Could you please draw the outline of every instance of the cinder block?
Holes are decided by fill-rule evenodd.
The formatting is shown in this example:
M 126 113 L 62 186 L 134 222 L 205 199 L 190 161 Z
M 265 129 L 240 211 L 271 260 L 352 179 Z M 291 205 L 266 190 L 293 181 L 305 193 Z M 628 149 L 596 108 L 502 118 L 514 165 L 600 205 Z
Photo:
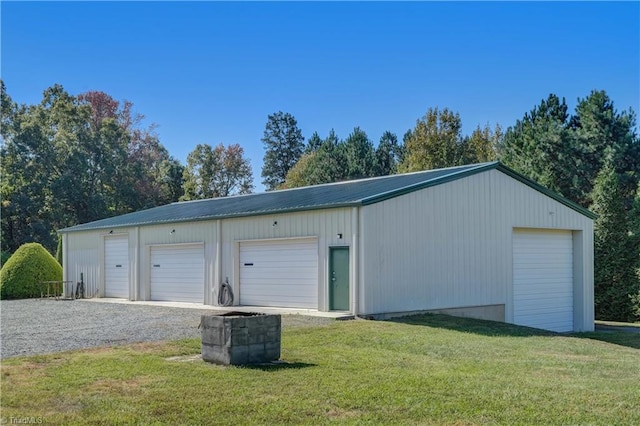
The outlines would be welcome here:
M 268 361 L 265 356 L 265 347 L 264 343 L 260 344 L 252 344 L 248 346 L 249 350 L 248 352 L 249 358 L 249 363 L 262 363 Z
M 272 327 L 274 326 L 280 328 L 281 324 L 281 316 L 279 315 L 265 315 L 265 317 L 263 320 L 265 326 Z
M 214 345 L 210 345 L 202 344 L 202 356 L 203 360 L 214 363 L 228 365 L 230 362 L 230 356 L 228 352 L 225 347 Z
M 265 343 L 265 357 L 267 361 L 272 361 L 277 360 L 280 358 L 281 352 L 281 346 L 280 342 L 276 342 L 278 343 Z
M 281 339 L 281 330 L 272 328 L 265 333 L 265 342 L 275 342 L 280 343 Z
M 220 364 L 227 364 L 238 365 L 252 363 L 262 363 L 276 360 L 280 358 L 281 335 L 281 320 L 280 315 L 244 314 L 236 315 L 203 315 L 201 322 L 202 355 L 204 360 Z
M 229 352 L 229 363 L 233 365 L 241 365 L 250 363 L 250 355 L 249 346 L 245 345 L 236 346 L 228 348 Z
M 231 330 L 235 330 L 247 327 L 246 326 L 246 317 L 225 317 L 225 321 L 228 322 L 231 326 Z
M 210 328 L 212 329 L 205 329 L 201 331 L 201 340 L 203 344 L 207 344 L 220 345 L 219 330 L 214 328 Z
M 242 345 L 246 345 L 250 343 L 250 333 L 248 328 L 244 327 L 245 328 L 232 329 L 232 333 L 230 337 L 230 346 Z
M 261 328 L 253 328 L 249 329 L 248 338 L 248 344 L 253 344 L 264 343 L 265 341 L 266 333 L 264 327 L 259 327 Z

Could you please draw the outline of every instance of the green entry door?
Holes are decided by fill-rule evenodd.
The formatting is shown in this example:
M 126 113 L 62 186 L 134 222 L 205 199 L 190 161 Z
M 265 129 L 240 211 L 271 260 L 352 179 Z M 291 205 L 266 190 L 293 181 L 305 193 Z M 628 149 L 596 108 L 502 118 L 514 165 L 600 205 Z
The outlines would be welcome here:
M 349 311 L 349 247 L 330 247 L 329 272 L 329 297 L 330 301 L 329 306 L 330 310 Z

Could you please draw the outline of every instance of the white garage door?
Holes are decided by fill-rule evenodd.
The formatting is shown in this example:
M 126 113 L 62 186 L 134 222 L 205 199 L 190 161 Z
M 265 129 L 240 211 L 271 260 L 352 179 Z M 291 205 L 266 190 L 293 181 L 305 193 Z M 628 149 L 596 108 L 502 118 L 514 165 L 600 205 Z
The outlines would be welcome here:
M 561 332 L 573 331 L 573 252 L 572 233 L 568 231 L 538 230 L 514 230 L 513 239 L 513 296 L 514 320 L 515 324 Z
M 151 294 L 151 300 L 204 303 L 204 246 L 200 244 L 191 244 L 187 245 L 151 246 L 151 272 L 150 276 Z
M 129 298 L 129 247 L 127 235 L 120 235 L 116 236 L 105 236 L 104 245 L 105 284 L 105 297 L 124 298 Z
M 244 242 L 240 244 L 240 304 L 245 305 L 318 309 L 318 258 L 317 241 L 313 239 L 298 240 L 267 241 L 253 242 Z

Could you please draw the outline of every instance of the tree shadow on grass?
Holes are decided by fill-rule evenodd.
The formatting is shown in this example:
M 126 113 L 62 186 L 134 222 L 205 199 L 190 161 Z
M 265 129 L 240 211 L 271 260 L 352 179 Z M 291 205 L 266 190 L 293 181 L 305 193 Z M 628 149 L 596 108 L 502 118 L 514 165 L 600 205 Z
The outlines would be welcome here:
M 428 313 L 390 319 L 391 322 L 446 329 L 466 333 L 476 334 L 493 337 L 531 337 L 535 336 L 558 337 L 569 337 L 596 340 L 640 350 L 640 334 L 622 330 L 600 329 L 593 332 L 559 333 L 494 321 L 455 317 L 443 314 L 428 314 Z
M 300 369 L 317 366 L 317 364 L 306 363 L 300 362 L 290 362 L 279 360 L 266 363 L 254 364 L 248 364 L 240 366 L 241 368 L 259 370 L 269 372 L 274 372 L 282 370 L 293 369 Z
M 584 339 L 596 340 L 609 343 L 636 349 L 640 349 L 640 334 L 626 331 L 616 330 L 597 330 L 594 332 L 584 332 L 571 334 L 571 336 Z
M 456 317 L 444 314 L 438 314 L 426 313 L 424 314 L 414 315 L 403 317 L 393 318 L 387 321 L 412 325 L 440 328 L 461 332 L 476 334 L 493 337 L 507 336 L 518 337 L 545 336 L 556 336 L 560 334 L 544 330 L 526 327 L 495 321 Z

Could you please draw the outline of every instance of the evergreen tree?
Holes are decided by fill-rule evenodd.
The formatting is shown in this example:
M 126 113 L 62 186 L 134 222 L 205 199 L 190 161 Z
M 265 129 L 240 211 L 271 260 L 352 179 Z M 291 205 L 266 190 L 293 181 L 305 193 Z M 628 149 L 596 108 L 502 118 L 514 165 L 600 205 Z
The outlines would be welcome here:
M 576 144 L 578 162 L 577 167 L 573 171 L 579 179 L 575 182 L 577 195 L 574 199 L 584 205 L 589 205 L 591 201 L 589 197 L 594 185 L 596 177 L 602 168 L 605 161 L 605 152 L 612 156 L 613 163 L 621 184 L 626 208 L 630 208 L 636 186 L 640 178 L 640 140 L 635 132 L 636 124 L 635 113 L 631 110 L 620 113 L 616 110 L 613 102 L 604 91 L 594 91 L 588 97 L 579 100 L 576 110 L 569 123 Z
M 305 149 L 305 153 L 309 153 L 314 152 L 319 149 L 322 144 L 323 140 L 322 140 L 317 132 L 314 132 L 308 141 Z
M 632 321 L 636 319 L 632 298 L 640 293 L 640 284 L 636 271 L 638 263 L 638 248 L 634 244 L 630 221 L 625 209 L 625 199 L 618 175 L 615 170 L 610 153 L 597 177 L 592 195 L 593 202 L 592 209 L 598 216 L 595 222 L 594 243 L 595 267 L 594 272 L 595 304 L 596 318 L 603 320 Z
M 579 164 L 574 141 L 568 128 L 568 121 L 569 117 L 565 100 L 551 94 L 522 119 L 517 121 L 515 125 L 507 129 L 502 143 L 500 147 L 500 160 L 506 165 L 518 171 L 533 180 L 564 196 L 576 201 L 580 200 L 580 192 L 577 188 L 580 176 Z
M 630 222 L 631 222 L 631 245 L 634 250 L 631 256 L 635 256 L 636 277 L 639 282 L 640 280 L 640 185 L 638 185 L 633 203 Z M 637 293 L 631 296 L 633 314 L 636 321 L 640 320 L 640 287 Z
M 385 131 L 382 136 L 375 152 L 376 162 L 375 176 L 383 176 L 397 173 L 399 159 L 401 156 L 402 147 L 398 145 L 398 140 L 396 135 L 388 131 Z
M 296 163 L 302 155 L 304 148 L 304 139 L 300 130 L 297 126 L 297 122 L 293 115 L 280 111 L 268 116 L 262 140 L 266 150 L 264 158 L 264 162 L 262 170 L 263 183 L 268 191 L 278 188 L 285 180 L 288 172 Z
M 373 144 L 368 137 L 365 132 L 357 126 L 354 130 L 340 146 L 340 149 L 344 155 L 346 170 L 345 179 L 357 179 L 375 176 L 376 160 Z

